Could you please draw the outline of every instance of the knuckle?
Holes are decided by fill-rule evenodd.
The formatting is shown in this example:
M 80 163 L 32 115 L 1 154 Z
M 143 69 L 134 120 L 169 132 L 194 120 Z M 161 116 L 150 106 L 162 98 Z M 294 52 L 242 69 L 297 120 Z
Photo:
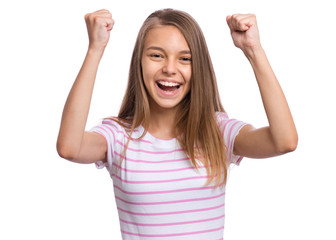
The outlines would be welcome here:
M 233 14 L 232 17 L 234 20 L 237 20 L 238 16 L 238 14 Z
M 96 16 L 92 13 L 88 14 L 87 15 L 87 20 L 90 22 L 94 22 Z
M 99 23 L 101 19 L 99 16 L 94 16 L 92 20 L 93 20 L 94 23 Z

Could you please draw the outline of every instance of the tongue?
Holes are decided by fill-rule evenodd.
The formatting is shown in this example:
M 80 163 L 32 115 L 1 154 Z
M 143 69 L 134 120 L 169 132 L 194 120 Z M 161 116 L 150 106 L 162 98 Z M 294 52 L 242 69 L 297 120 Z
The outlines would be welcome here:
M 165 85 L 158 84 L 158 85 L 162 90 L 167 91 L 175 91 L 177 88 L 177 86 L 163 86 Z

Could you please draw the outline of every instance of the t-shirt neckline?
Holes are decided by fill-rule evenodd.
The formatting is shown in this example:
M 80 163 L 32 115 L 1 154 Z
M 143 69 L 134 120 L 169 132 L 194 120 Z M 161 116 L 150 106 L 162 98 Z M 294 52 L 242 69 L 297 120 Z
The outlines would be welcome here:
M 168 139 L 161 139 L 154 136 L 148 131 L 147 131 L 144 137 L 144 139 L 149 141 L 156 145 L 160 145 L 162 147 L 166 148 L 170 148 L 176 146 L 177 139 L 176 138 Z M 145 129 L 141 124 L 139 127 L 139 136 L 141 136 L 145 130 Z

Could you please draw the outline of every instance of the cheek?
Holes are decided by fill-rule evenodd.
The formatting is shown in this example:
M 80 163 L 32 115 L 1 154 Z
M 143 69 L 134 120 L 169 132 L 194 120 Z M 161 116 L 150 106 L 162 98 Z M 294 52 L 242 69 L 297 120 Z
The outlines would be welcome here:
M 142 66 L 142 73 L 143 83 L 148 95 L 152 96 L 151 95 L 155 88 L 155 84 L 154 80 L 155 76 L 155 72 L 153 68 L 150 64 L 146 64 L 145 61 L 144 62 L 145 64 L 143 65 Z
M 187 84 L 190 84 L 190 82 L 192 75 L 192 71 L 191 67 L 189 67 L 187 68 L 182 71 L 183 77 Z
M 149 79 L 149 74 L 147 66 L 144 61 L 144 65 L 142 62 L 141 68 L 142 72 L 142 76 L 144 83 L 144 84 L 147 89 L 148 85 Z
M 143 62 L 142 60 L 142 74 L 145 81 L 145 77 L 148 82 L 152 77 L 153 79 L 154 73 L 155 75 L 155 70 L 153 64 L 151 64 L 144 60 Z
M 143 84 L 147 93 L 147 94 L 151 92 L 151 87 L 150 82 L 148 77 L 143 73 Z

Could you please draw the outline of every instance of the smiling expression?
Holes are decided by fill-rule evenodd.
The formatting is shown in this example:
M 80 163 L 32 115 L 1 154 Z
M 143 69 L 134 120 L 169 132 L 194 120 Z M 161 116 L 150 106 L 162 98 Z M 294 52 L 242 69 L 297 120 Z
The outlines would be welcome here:
M 146 89 L 149 95 L 149 100 L 151 111 L 158 107 L 162 109 L 175 109 L 188 93 L 190 90 L 190 81 L 192 73 L 191 62 L 191 55 L 189 47 L 182 33 L 175 26 L 158 26 L 148 31 L 145 41 L 141 61 L 143 78 Z

